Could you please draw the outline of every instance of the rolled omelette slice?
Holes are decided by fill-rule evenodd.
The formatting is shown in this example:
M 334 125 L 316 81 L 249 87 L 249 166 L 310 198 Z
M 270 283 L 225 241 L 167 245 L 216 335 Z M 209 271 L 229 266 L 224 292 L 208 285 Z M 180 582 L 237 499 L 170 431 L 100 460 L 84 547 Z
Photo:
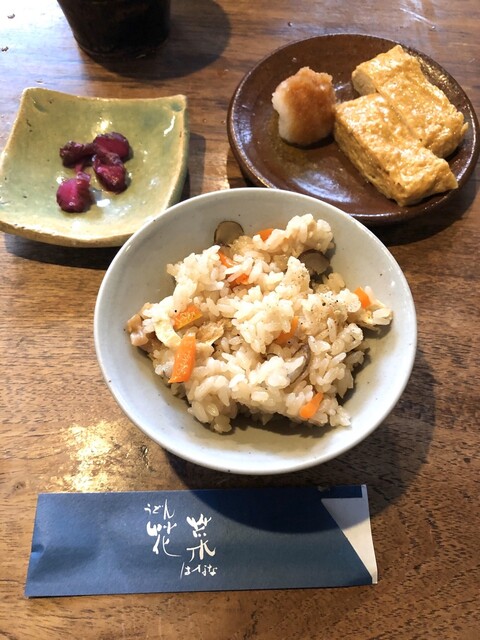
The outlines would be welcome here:
M 395 200 L 401 206 L 412 205 L 431 195 L 454 189 L 459 185 L 447 162 L 422 145 L 387 101 L 379 93 L 372 93 L 337 105 L 334 129 L 334 137 L 340 148 L 364 177 L 388 198 Z
M 463 138 L 468 126 L 463 116 L 448 99 L 444 92 L 428 80 L 422 70 L 419 60 L 405 51 L 399 44 L 392 49 L 358 65 L 352 73 L 353 86 L 361 96 L 376 92 L 380 94 L 398 114 L 418 140 L 436 155 L 443 158 L 448 157 L 456 148 Z

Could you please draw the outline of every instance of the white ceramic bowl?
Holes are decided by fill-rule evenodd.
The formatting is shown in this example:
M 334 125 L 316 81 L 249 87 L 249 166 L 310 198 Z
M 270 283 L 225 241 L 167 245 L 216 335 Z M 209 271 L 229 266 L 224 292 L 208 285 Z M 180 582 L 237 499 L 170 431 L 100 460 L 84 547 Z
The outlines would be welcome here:
M 201 195 L 173 206 L 137 231 L 120 250 L 111 264 L 101 285 L 95 310 L 94 335 L 99 363 L 110 390 L 125 413 L 144 433 L 167 450 L 187 460 L 212 469 L 244 474 L 276 474 L 307 468 L 334 458 L 356 445 L 376 429 L 396 404 L 409 378 L 416 353 L 416 317 L 414 304 L 408 284 L 399 266 L 388 250 L 366 227 L 336 208 L 311 197 L 286 191 L 255 188 L 244 188 Z M 336 248 L 331 262 L 333 268 L 344 276 L 347 285 L 370 284 L 378 297 L 394 310 L 394 321 L 382 339 L 370 339 L 371 359 L 358 373 L 356 388 L 344 405 L 351 415 L 351 427 L 326 430 L 296 426 L 275 430 L 249 424 L 226 435 L 215 434 L 188 414 L 185 401 L 175 397 L 154 372 L 150 360 L 131 345 L 124 327 L 126 322 L 146 301 L 155 302 L 172 292 L 173 284 L 165 269 L 166 265 L 212 245 L 214 230 L 219 222 L 226 219 L 239 221 L 247 234 L 272 226 L 283 227 L 292 216 L 307 213 L 325 219 L 332 226 Z

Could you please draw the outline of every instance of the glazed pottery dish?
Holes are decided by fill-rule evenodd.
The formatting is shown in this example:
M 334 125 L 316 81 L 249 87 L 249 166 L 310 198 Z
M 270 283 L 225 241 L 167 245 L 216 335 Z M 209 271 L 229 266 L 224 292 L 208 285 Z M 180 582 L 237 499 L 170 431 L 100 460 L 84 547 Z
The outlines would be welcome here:
M 0 161 L 0 230 L 56 245 L 87 247 L 120 246 L 146 221 L 154 217 L 179 200 L 185 179 L 187 167 L 189 135 L 186 97 L 182 95 L 149 99 L 112 99 L 76 96 L 41 88 L 28 88 L 22 94 L 19 111 Z M 106 192 L 89 166 L 85 169 L 91 176 L 92 205 L 83 213 L 69 213 L 62 210 L 56 200 L 57 188 L 62 181 L 76 176 L 73 168 L 64 166 L 59 154 L 60 148 L 70 141 L 89 143 L 98 135 L 116 132 L 127 138 L 132 154 L 125 164 L 129 186 L 121 193 Z
M 342 209 L 368 226 L 376 226 L 405 221 L 418 216 L 436 212 L 454 197 L 456 189 L 432 196 L 410 206 L 401 206 L 385 197 L 364 179 L 339 148 L 332 136 L 308 147 L 301 147 L 286 143 L 279 135 L 278 116 L 272 106 L 272 95 L 279 84 L 305 67 L 331 75 L 337 102 L 346 102 L 359 96 L 354 89 L 351 76 L 357 65 L 391 49 L 398 43 L 387 39 L 367 35 L 349 34 L 334 34 L 314 37 L 289 44 L 273 52 L 247 73 L 234 92 L 229 108 L 227 124 L 230 143 L 234 155 L 245 177 L 255 185 L 291 190 L 321 199 Z M 467 182 L 475 166 L 480 152 L 479 125 L 473 106 L 464 91 L 448 72 L 428 56 L 403 44 L 404 50 L 419 60 L 423 73 L 430 82 L 440 88 L 451 102 L 463 115 L 468 126 L 465 136 L 459 146 L 447 159 L 459 189 Z
M 121 248 L 109 267 L 99 290 L 94 316 L 94 338 L 98 360 L 108 387 L 124 412 L 147 436 L 173 454 L 204 467 L 240 474 L 278 474 L 311 467 L 336 457 L 358 444 L 380 426 L 398 401 L 409 379 L 416 352 L 416 313 L 410 289 L 401 269 L 387 248 L 361 223 L 332 205 L 306 195 L 275 189 L 242 188 L 204 194 L 174 205 L 143 226 Z M 358 311 L 360 294 L 351 294 L 360 284 L 368 285 L 384 306 L 367 307 L 368 318 L 388 318 L 387 324 L 365 331 L 366 358 L 355 370 L 354 385 L 339 402 L 337 417 L 348 414 L 350 423 L 323 424 L 290 419 L 283 414 L 263 423 L 247 411 L 232 417 L 230 425 L 222 432 L 203 421 L 202 413 L 194 415 L 185 397 L 171 392 L 182 387 L 163 378 L 144 349 L 132 345 L 130 319 L 151 303 L 152 314 L 161 300 L 172 301 L 178 269 L 166 266 L 183 262 L 193 265 L 193 273 L 200 274 L 196 261 L 199 253 L 211 261 L 203 282 L 217 274 L 231 273 L 227 282 L 216 283 L 212 287 L 223 292 L 217 302 L 225 304 L 231 291 L 237 305 L 249 299 L 251 308 L 261 309 L 266 295 L 271 296 L 270 317 L 279 316 L 285 302 L 274 302 L 275 283 L 284 277 L 281 273 L 257 273 L 259 281 L 270 282 L 268 295 L 254 284 L 253 266 L 247 278 L 239 276 L 222 253 L 226 240 L 218 236 L 225 220 L 241 225 L 242 236 L 252 237 L 258 248 L 280 246 L 287 228 L 308 225 L 309 233 L 294 243 L 297 254 L 311 233 L 326 239 L 323 248 L 331 272 L 341 274 L 345 284 L 346 298 Z M 155 332 L 163 339 L 176 345 L 179 340 L 168 319 L 156 325 Z M 263 392 L 243 386 L 247 404 L 250 395 L 266 408 L 271 398 Z M 295 257 L 289 257 L 288 268 L 296 269 L 309 292 L 309 278 Z M 226 397 L 236 381 L 232 379 L 219 386 L 216 399 Z M 270 354 L 259 357 L 267 367 L 281 362 Z M 267 330 L 267 322 L 252 322 L 250 327 L 258 333 Z M 237 324 L 237 315 L 228 311 L 226 325 Z M 324 341 L 309 342 L 313 352 L 323 348 Z M 315 297 L 307 294 L 305 305 L 314 304 Z M 237 336 L 233 342 L 241 349 L 243 338 Z M 207 375 L 204 383 L 208 385 L 214 379 Z M 327 290 L 327 304 L 334 299 Z M 300 281 L 292 277 L 289 284 Z

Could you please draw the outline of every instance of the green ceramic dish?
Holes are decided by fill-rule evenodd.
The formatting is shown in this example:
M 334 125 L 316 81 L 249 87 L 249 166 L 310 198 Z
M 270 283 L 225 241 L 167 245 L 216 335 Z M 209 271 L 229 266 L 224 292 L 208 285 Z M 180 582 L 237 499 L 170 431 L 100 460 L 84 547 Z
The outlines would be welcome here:
M 94 247 L 120 246 L 142 225 L 179 200 L 185 179 L 187 168 L 189 134 L 186 97 L 182 95 L 149 99 L 111 99 L 80 97 L 42 88 L 28 88 L 23 92 L 17 117 L 0 160 L 0 230 L 56 245 Z M 112 131 L 121 132 L 129 141 L 134 155 L 125 163 L 131 181 L 127 190 L 119 194 L 109 193 L 98 183 L 92 172 L 91 184 L 95 202 L 86 213 L 64 213 L 56 203 L 57 185 L 65 178 L 74 177 L 74 170 L 64 167 L 59 155 L 59 148 L 70 140 L 89 142 L 98 134 Z

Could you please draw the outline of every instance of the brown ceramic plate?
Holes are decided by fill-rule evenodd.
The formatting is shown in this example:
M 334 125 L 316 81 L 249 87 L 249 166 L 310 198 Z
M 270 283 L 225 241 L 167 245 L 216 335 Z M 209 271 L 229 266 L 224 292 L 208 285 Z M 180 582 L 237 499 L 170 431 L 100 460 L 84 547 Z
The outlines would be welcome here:
M 351 73 L 358 64 L 388 50 L 399 43 L 378 37 L 353 34 L 336 34 L 316 37 L 292 43 L 277 50 L 264 59 L 247 74 L 237 88 L 230 103 L 228 114 L 228 134 L 233 153 L 245 177 L 256 185 L 291 190 L 319 198 L 336 206 L 369 226 L 384 225 L 425 214 L 442 206 L 451 198 L 455 191 L 433 196 L 416 205 L 401 207 L 378 192 L 373 186 L 366 182 L 339 149 L 333 139 L 329 138 L 317 145 L 304 149 L 286 144 L 278 135 L 278 117 L 271 104 L 272 93 L 281 81 L 305 66 L 332 74 L 338 101 L 344 101 L 357 97 L 351 82 Z M 480 129 L 472 104 L 458 83 L 439 65 L 427 56 L 402 44 L 410 54 L 418 58 L 428 79 L 443 90 L 449 99 L 463 114 L 469 126 L 464 140 L 448 161 L 460 187 L 467 181 L 478 159 L 480 148 Z

